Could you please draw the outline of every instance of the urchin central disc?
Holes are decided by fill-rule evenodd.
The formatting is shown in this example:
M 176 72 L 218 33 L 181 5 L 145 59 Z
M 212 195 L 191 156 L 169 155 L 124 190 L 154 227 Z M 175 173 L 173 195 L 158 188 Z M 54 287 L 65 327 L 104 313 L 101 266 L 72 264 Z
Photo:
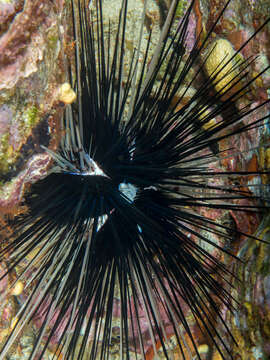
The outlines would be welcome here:
M 89 168 L 84 172 L 80 174 L 84 176 L 90 175 L 88 176 L 95 176 L 95 179 L 98 183 L 98 176 L 104 177 L 108 179 L 109 182 L 110 177 L 106 174 L 94 160 L 89 156 L 87 161 Z M 121 182 L 118 187 L 118 189 L 125 197 L 129 202 L 133 203 L 137 193 L 137 187 L 130 183 L 125 182 Z
M 87 165 L 85 169 L 80 171 L 68 172 L 72 179 L 72 183 L 74 184 L 74 181 L 77 185 L 77 189 L 81 192 L 82 189 L 85 188 L 89 194 L 95 194 L 99 196 L 105 196 L 105 198 L 113 192 L 118 190 L 122 195 L 129 203 L 133 203 L 135 199 L 137 192 L 137 187 L 130 183 L 124 181 L 117 184 L 110 176 L 106 174 L 100 166 L 88 155 L 85 158 Z M 109 216 L 114 212 L 114 208 L 111 208 L 110 213 L 100 213 L 98 217 L 98 222 L 97 231 L 99 231 L 107 221 Z

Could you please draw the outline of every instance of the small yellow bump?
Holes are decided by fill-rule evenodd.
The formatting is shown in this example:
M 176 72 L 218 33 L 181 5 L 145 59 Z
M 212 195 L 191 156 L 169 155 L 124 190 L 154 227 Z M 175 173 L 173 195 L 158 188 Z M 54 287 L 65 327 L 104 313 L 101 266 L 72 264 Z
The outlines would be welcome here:
M 257 77 L 255 81 L 256 87 L 263 88 L 264 86 L 263 81 L 261 77 L 262 76 L 258 77 Z M 252 76 L 255 78 L 255 77 L 259 75 L 258 74 L 257 72 L 253 72 Z
M 236 79 L 235 77 L 239 74 L 239 70 L 233 69 L 234 63 L 234 58 L 232 61 L 231 58 L 234 54 L 234 50 L 230 42 L 224 39 L 219 39 L 215 41 L 210 50 L 210 55 L 207 60 L 205 64 L 206 71 L 209 77 L 217 76 L 213 80 L 217 92 L 224 93 L 232 84 Z M 225 66 L 223 65 L 228 64 Z
M 213 356 L 212 360 L 222 360 L 222 358 L 219 352 L 217 351 L 216 351 Z
M 209 349 L 209 346 L 207 344 L 203 344 L 199 346 L 198 349 L 199 354 L 201 354 L 208 353 Z
M 10 326 L 10 330 L 13 330 L 16 325 L 18 321 L 18 318 L 16 317 L 14 318 L 13 318 Z
M 266 168 L 266 169 L 270 169 L 270 148 L 267 148 L 265 151 Z
M 38 247 L 34 248 L 31 252 L 26 255 L 26 259 L 30 261 L 32 261 L 36 255 L 37 255 L 40 250 L 40 249 L 41 248 Z
M 203 127 L 206 131 L 207 130 L 214 127 L 215 124 L 216 126 L 216 122 L 215 119 L 212 119 L 210 120 L 206 123 L 203 125 Z
M 202 128 L 203 126 L 204 130 L 207 130 L 215 126 L 213 125 L 216 125 L 216 120 L 214 119 L 210 119 L 210 120 L 202 125 Z M 201 110 L 199 114 L 199 119 L 202 121 L 204 121 L 204 118 L 210 113 L 209 109 L 205 108 Z
M 9 329 L 3 329 L 2 331 L 1 329 L 0 336 L 0 342 L 3 342 L 5 338 L 9 335 L 10 331 Z
M 13 152 L 13 147 L 10 145 L 9 144 L 7 151 L 7 156 L 10 157 L 12 156 Z
M 252 309 L 252 304 L 248 302 L 244 302 L 243 304 L 246 309 L 248 314 L 247 315 L 249 321 L 253 320 L 252 319 L 253 314 Z
M 67 104 L 69 104 L 73 103 L 76 99 L 76 94 L 69 83 L 65 83 L 61 85 L 59 93 L 59 100 L 64 103 Z
M 24 286 L 22 282 L 23 281 L 18 281 L 12 289 L 11 292 L 11 294 L 17 296 L 21 294 L 24 288 Z

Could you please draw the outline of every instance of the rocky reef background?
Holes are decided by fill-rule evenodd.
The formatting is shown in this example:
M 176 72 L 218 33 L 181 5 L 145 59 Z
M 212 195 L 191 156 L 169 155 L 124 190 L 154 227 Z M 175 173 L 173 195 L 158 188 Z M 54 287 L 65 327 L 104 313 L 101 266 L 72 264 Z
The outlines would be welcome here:
M 12 230 L 7 224 L 7 220 L 26 210 L 19 205 L 23 195 L 31 183 L 45 175 L 51 163 L 51 157 L 42 149 L 41 144 L 55 151 L 61 137 L 61 119 L 65 106 L 62 90 L 64 85 L 68 80 L 68 65 L 73 63 L 73 51 L 74 47 L 72 21 L 70 14 L 71 1 L 65 0 L 0 0 L 0 210 L 1 246 L 7 243 Z M 227 265 L 236 271 L 242 282 L 236 283 L 233 294 L 240 304 L 234 315 L 224 310 L 224 316 L 238 344 L 230 344 L 234 360 L 261 360 L 270 358 L 270 245 L 252 240 L 232 237 L 231 244 L 225 244 L 247 264 L 243 266 L 224 258 Z M 224 51 L 230 52 L 236 51 L 266 19 L 270 14 L 270 0 L 232 0 L 222 19 L 211 36 L 209 47 L 216 43 L 215 58 L 221 61 Z M 232 170 L 265 170 L 270 168 L 269 124 L 223 144 L 224 148 L 232 146 L 240 150 L 255 148 L 254 150 L 242 153 L 233 161 L 224 162 L 224 168 Z M 11 290 L 8 285 L 16 275 L 15 273 L 0 281 L 0 293 L 2 297 L 0 308 L 0 343 L 5 341 L 16 321 L 16 313 L 26 296 L 23 282 Z M 197 35 L 207 32 L 225 4 L 225 0 L 196 0 L 190 23 L 187 47 L 191 48 Z M 229 224 L 241 231 L 250 233 L 263 240 L 270 241 L 270 218 L 266 211 L 262 214 L 251 213 L 243 217 L 233 212 L 218 214 L 220 221 Z M 270 63 L 270 28 L 268 24 L 240 53 L 244 60 L 255 55 L 257 59 L 251 66 L 250 74 L 254 76 Z M 150 0 L 145 23 L 145 39 L 151 28 L 153 33 L 151 48 L 154 49 L 169 6 L 170 0 Z M 27 359 L 31 351 L 35 336 L 35 327 L 40 325 L 38 320 L 32 322 L 11 349 L 10 360 Z M 270 70 L 256 80 L 243 102 L 252 100 L 255 105 L 269 98 Z M 130 0 L 128 15 L 129 24 L 126 45 L 131 54 L 134 47 L 133 34 L 137 19 L 143 8 L 143 0 Z M 245 179 L 243 185 L 256 194 L 269 195 L 269 175 L 260 175 Z M 207 339 L 198 338 L 199 349 L 203 359 L 220 360 L 220 355 L 212 349 Z M 120 0 L 104 0 L 104 22 L 120 8 Z M 184 0 L 180 2 L 177 15 L 180 19 L 189 2 Z M 112 359 L 118 359 L 118 349 L 117 337 L 112 347 Z M 50 359 L 54 350 L 53 343 L 43 358 Z M 210 74 L 215 66 L 215 61 L 210 59 L 207 70 Z M 4 261 L 0 266 L 0 271 L 4 272 L 7 265 Z M 153 359 L 152 349 L 148 349 L 148 360 Z M 265 116 L 268 110 L 263 107 L 260 116 Z M 175 357 L 179 358 L 180 351 L 175 347 Z M 215 218 L 217 213 L 209 214 Z

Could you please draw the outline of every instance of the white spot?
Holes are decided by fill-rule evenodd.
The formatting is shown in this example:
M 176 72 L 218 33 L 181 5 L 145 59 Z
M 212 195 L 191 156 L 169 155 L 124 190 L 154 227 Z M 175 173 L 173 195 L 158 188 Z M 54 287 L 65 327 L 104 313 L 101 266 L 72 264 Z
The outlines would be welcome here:
M 129 183 L 120 183 L 119 187 L 118 187 L 120 192 L 125 195 L 125 197 L 131 202 L 129 203 L 133 203 L 137 193 L 137 187 Z

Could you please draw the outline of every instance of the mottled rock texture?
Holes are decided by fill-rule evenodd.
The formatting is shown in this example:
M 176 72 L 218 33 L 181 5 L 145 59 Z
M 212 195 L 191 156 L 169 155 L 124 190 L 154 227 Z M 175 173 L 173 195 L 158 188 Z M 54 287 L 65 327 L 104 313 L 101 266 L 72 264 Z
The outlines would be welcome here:
M 70 14 L 70 1 L 30 0 L 0 0 L 0 215 L 0 224 L 5 227 L 5 216 L 17 214 L 25 209 L 20 208 L 19 204 L 27 185 L 45 175 L 51 163 L 51 157 L 41 148 L 42 144 L 52 150 L 56 149 L 61 133 L 61 122 L 64 106 L 59 99 L 59 89 L 68 79 L 67 64 L 73 62 L 72 53 L 73 41 Z M 234 359 L 251 360 L 263 359 L 270 355 L 270 298 L 270 288 L 269 247 L 264 244 L 255 243 L 244 239 L 232 239 L 231 244 L 225 244 L 222 239 L 210 239 L 222 246 L 227 246 L 247 262 L 247 266 L 238 271 L 245 281 L 236 285 L 235 296 L 241 304 L 235 319 L 229 313 L 223 313 L 240 347 L 236 347 L 231 344 L 234 354 Z M 212 35 L 207 48 L 202 55 L 202 60 L 212 45 L 219 41 L 233 52 L 237 50 L 266 19 L 269 15 L 270 0 L 232 0 Z M 236 170 L 263 170 L 270 167 L 270 154 L 267 146 L 247 152 L 243 151 L 267 143 L 269 139 L 269 125 L 264 126 L 221 144 L 222 148 L 234 147 L 239 150 L 238 158 L 224 160 L 222 165 L 225 169 Z M 191 50 L 196 35 L 201 32 L 203 38 L 212 25 L 225 4 L 225 0 L 197 0 L 191 16 L 187 46 Z M 255 76 L 270 63 L 270 29 L 268 25 L 239 54 L 240 59 L 257 58 L 251 65 L 251 76 Z M 1 314 L 0 329 L 0 341 L 3 341 L 11 330 L 18 304 L 25 300 L 26 294 L 12 295 L 7 289 L 7 280 L 0 282 L 0 291 L 4 298 Z M 169 1 L 161 0 L 151 1 L 146 15 L 145 40 L 151 27 L 153 32 L 153 49 L 168 10 Z M 226 222 L 242 231 L 254 233 L 262 217 L 252 213 L 244 217 L 234 213 L 213 211 L 208 216 L 221 222 Z M 270 73 L 268 70 L 252 84 L 251 91 L 237 106 L 246 105 L 251 98 L 255 101 L 254 105 L 261 103 L 269 97 Z M 11 355 L 10 359 L 24 359 L 31 351 L 35 333 L 34 328 L 39 324 L 37 319 L 23 335 Z M 129 16 L 131 23 L 127 37 L 127 48 L 132 54 L 133 46 L 133 33 L 138 15 L 143 5 L 143 1 L 131 1 Z M 267 185 L 262 189 L 254 185 L 269 184 L 269 176 L 250 176 L 249 180 L 237 179 L 245 187 L 257 194 L 267 194 Z M 211 351 L 207 338 L 197 338 L 201 348 L 202 358 L 218 360 L 220 355 Z M 269 219 L 262 222 L 257 236 L 269 241 Z M 119 9 L 119 0 L 105 0 L 108 15 Z M 117 360 L 119 350 L 117 340 L 118 329 L 116 325 L 112 358 Z M 1 243 L 8 241 L 9 231 L 7 227 L 1 234 Z M 180 18 L 189 1 L 181 1 L 178 12 Z M 250 116 L 261 117 L 267 115 L 267 108 Z M 148 360 L 153 360 L 153 351 L 149 347 Z M 216 56 L 222 58 L 222 46 Z M 175 357 L 179 356 L 179 349 L 175 349 Z M 236 264 L 227 263 L 229 267 L 234 268 Z M 0 269 L 5 272 L 5 263 Z M 198 88 L 202 84 L 193 84 Z M 197 330 L 194 325 L 195 335 Z
M 32 180 L 46 169 L 50 158 L 43 152 L 40 145 L 55 146 L 55 132 L 60 128 L 58 124 L 62 114 L 62 109 L 59 105 L 58 96 L 58 88 L 67 79 L 64 60 L 64 53 L 69 31 L 65 15 L 66 9 L 62 1 L 48 1 L 14 1 L 0 2 L 0 17 L 5 25 L 1 27 L 0 46 L 0 177 L 1 184 L 0 197 L 0 208 L 12 207 L 18 203 L 22 194 L 24 184 Z

